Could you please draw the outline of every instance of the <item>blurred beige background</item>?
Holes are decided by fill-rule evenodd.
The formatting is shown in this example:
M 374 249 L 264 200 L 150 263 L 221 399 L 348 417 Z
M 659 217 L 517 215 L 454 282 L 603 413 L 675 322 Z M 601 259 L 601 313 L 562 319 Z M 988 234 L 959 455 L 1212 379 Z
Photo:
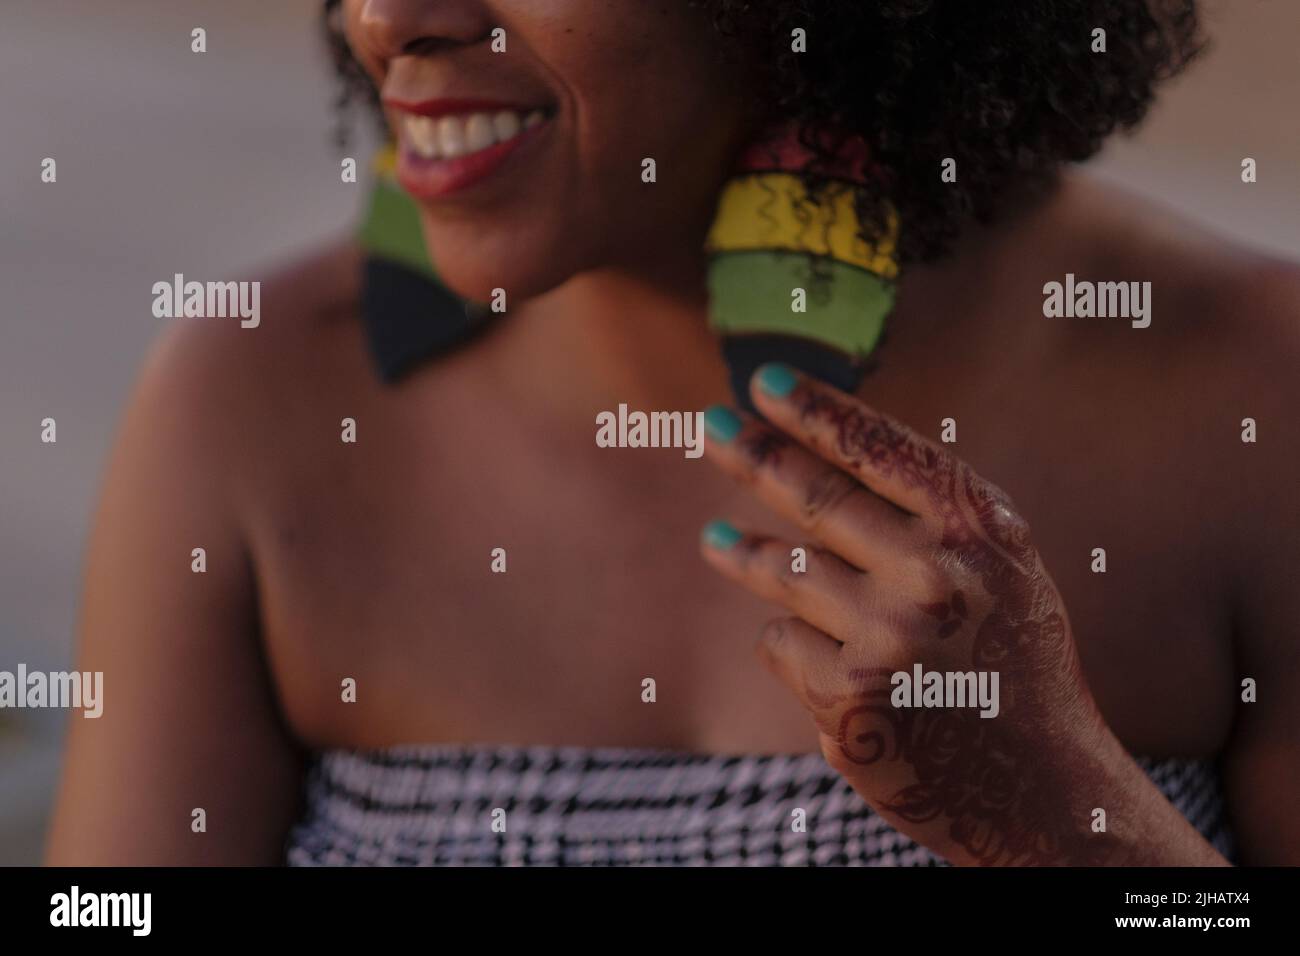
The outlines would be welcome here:
M 0 670 L 71 667 L 82 548 L 112 430 L 141 356 L 160 324 L 151 314 L 150 284 L 178 272 L 204 277 L 239 277 L 348 227 L 358 203 L 358 187 L 339 183 L 338 153 L 331 142 L 333 82 L 317 35 L 317 0 L 5 0 L 0 20 L 0 479 Z M 1295 0 L 1209 0 L 1205 11 L 1215 49 L 1191 73 L 1169 88 L 1149 123 L 1134 140 L 1115 142 L 1092 169 L 1156 196 L 1242 241 L 1300 258 L 1300 3 Z M 38 862 L 66 713 L 0 710 L 0 864 Z M 1260 183 L 1240 184 L 1240 161 L 1247 155 L 1258 160 Z M 39 422 L 48 415 L 58 420 L 58 444 L 41 444 Z M 40 183 L 40 161 L 48 155 L 58 160 L 58 184 Z M 208 53 L 190 53 L 190 29 L 207 29 Z

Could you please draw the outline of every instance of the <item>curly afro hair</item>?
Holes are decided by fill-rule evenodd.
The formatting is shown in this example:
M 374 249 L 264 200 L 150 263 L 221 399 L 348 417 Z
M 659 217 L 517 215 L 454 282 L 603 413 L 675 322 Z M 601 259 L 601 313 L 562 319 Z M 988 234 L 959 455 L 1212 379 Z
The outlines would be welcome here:
M 855 199 L 865 238 L 885 233 L 891 208 L 899 215 L 898 255 L 902 263 L 935 259 L 947 251 L 967 220 L 990 221 L 1010 204 L 1048 185 L 1062 164 L 1089 159 L 1116 128 L 1132 129 L 1144 118 L 1158 83 L 1180 71 L 1205 48 L 1194 0 L 687 0 L 710 15 L 721 42 L 733 47 L 755 73 L 754 102 L 770 121 L 788 121 L 823 135 L 805 142 L 815 158 L 801 174 L 815 198 L 830 180 L 818 172 L 828 146 L 825 131 L 865 138 L 883 174 L 874 188 L 859 189 Z M 375 103 L 375 91 L 348 51 L 337 16 L 341 0 L 324 0 L 324 20 L 332 57 L 344 84 L 338 105 L 345 109 L 358 98 Z M 941 161 L 950 157 L 957 161 L 957 182 L 940 180 Z M 796 28 L 806 31 L 808 53 L 792 51 L 792 35 Z M 1093 52 L 1096 30 L 1105 30 L 1105 52 Z

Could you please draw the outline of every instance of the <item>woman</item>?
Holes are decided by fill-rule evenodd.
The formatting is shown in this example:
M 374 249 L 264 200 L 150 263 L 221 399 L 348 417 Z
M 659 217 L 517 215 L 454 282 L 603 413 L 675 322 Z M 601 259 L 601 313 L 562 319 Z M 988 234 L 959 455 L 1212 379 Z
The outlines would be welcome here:
M 377 90 L 441 285 L 469 303 L 507 302 L 492 321 L 430 309 L 428 323 L 393 328 L 392 281 L 353 243 L 328 249 L 266 284 L 259 329 L 195 322 L 171 332 L 147 366 L 117 444 L 90 553 L 81 669 L 105 671 L 105 716 L 75 724 L 49 854 L 55 863 L 634 862 L 1218 864 L 1300 862 L 1300 823 L 1290 811 L 1300 753 L 1300 675 L 1293 636 L 1300 598 L 1290 581 L 1300 521 L 1296 495 L 1300 280 L 1293 266 L 1229 247 L 1164 209 L 1061 170 L 1142 117 L 1159 80 L 1181 68 L 1200 45 L 1192 2 L 953 5 L 900 0 L 812 4 L 343 0 L 337 20 L 356 68 Z M 841 390 L 769 354 L 737 397 L 709 323 L 705 241 L 738 154 L 782 123 L 807 147 L 829 128 L 865 144 L 874 167 L 852 196 L 862 239 L 895 250 L 901 270 L 873 371 Z M 708 410 L 704 464 L 675 449 L 601 447 L 592 422 L 623 405 L 632 410 Z M 1089 317 L 1048 307 L 1048 288 L 1076 282 L 1137 282 L 1127 314 Z M 812 196 L 838 145 L 801 170 Z M 951 696 L 966 674 L 979 709 Z M 429 352 L 443 322 L 457 331 Z

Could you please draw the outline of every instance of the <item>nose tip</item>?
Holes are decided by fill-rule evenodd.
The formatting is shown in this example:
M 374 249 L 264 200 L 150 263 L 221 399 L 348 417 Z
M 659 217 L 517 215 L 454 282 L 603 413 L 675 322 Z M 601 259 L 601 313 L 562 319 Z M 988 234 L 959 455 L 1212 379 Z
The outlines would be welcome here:
M 358 28 L 368 47 L 378 56 L 389 59 L 405 54 L 421 52 L 447 44 L 468 44 L 487 36 L 492 26 L 481 0 L 364 0 L 358 18 Z

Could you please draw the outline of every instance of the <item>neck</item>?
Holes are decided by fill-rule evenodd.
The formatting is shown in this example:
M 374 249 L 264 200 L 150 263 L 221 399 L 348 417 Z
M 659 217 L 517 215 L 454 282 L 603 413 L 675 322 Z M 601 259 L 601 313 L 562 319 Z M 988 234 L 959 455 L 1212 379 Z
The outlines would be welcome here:
M 538 374 L 544 366 L 561 370 L 561 381 L 536 382 L 556 401 L 585 410 L 611 408 L 624 401 L 631 407 L 652 410 L 694 410 L 727 398 L 726 371 L 715 336 L 707 327 L 707 301 L 702 260 L 674 270 L 661 268 L 653 275 L 619 269 L 592 270 L 574 277 L 562 286 L 517 307 L 514 354 L 533 357 Z M 549 362 L 536 362 L 539 355 L 552 356 Z
M 655 270 L 610 267 L 581 273 L 550 292 L 512 307 L 512 321 L 506 323 L 513 342 L 504 379 L 518 383 L 520 400 L 535 406 L 541 399 L 563 415 L 615 408 L 620 402 L 642 410 L 696 410 L 716 402 L 731 402 L 727 373 L 716 336 L 708 329 L 703 256 L 645 257 L 658 264 Z M 999 298 L 998 287 L 1011 280 L 1004 263 L 1033 260 L 1032 251 L 1049 248 L 1060 227 L 1051 201 L 1038 201 L 992 228 L 969 225 L 950 256 L 934 264 L 915 265 L 903 274 L 896 313 L 886 322 L 892 329 L 885 359 L 899 376 L 951 362 L 966 366 L 992 360 L 1009 348 L 1034 346 L 1034 335 L 992 334 L 998 316 L 987 314 L 986 304 Z M 1018 315 L 999 319 L 1016 323 L 1017 330 L 1026 331 Z

